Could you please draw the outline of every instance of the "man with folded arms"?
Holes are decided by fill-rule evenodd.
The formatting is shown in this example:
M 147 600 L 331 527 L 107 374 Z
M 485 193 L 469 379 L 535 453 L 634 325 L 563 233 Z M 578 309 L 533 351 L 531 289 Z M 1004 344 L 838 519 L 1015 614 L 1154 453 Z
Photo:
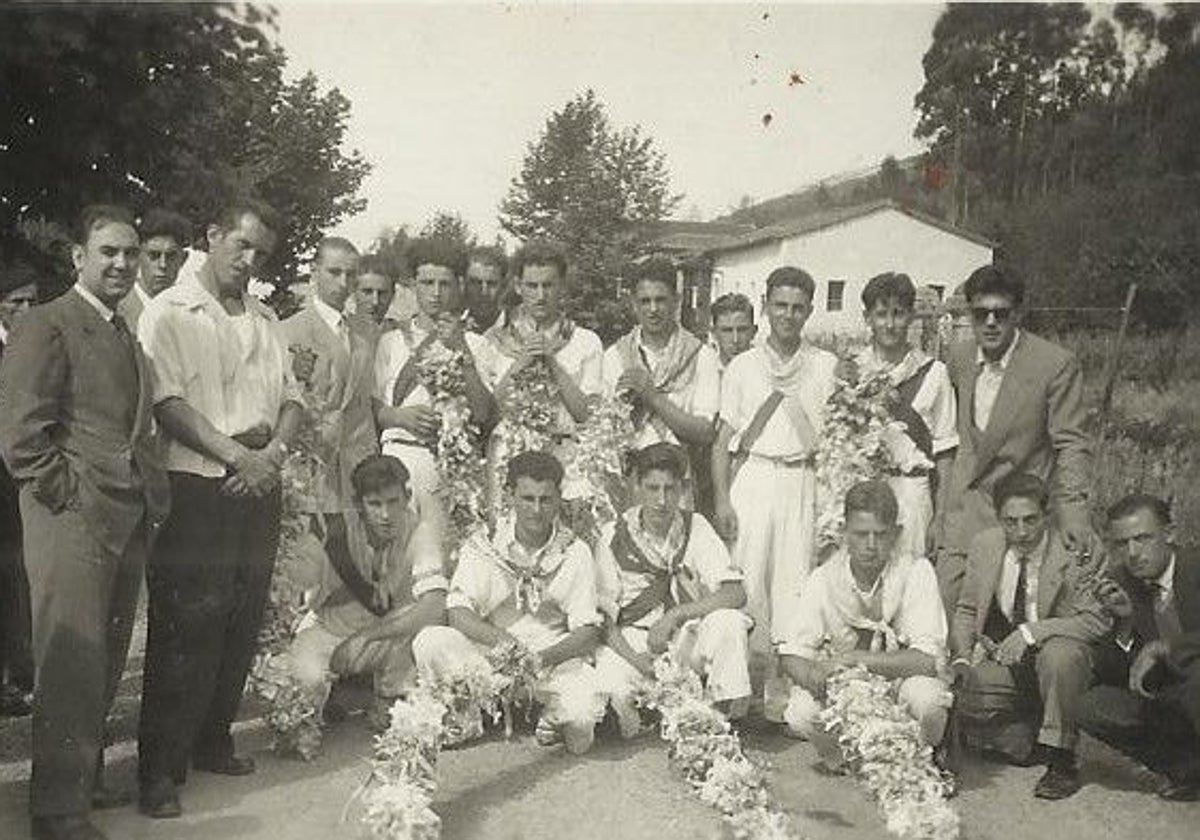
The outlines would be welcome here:
M 705 680 L 708 697 L 733 718 L 744 716 L 751 692 L 748 664 L 748 635 L 752 622 L 741 609 L 745 602 L 741 571 L 732 566 L 728 550 L 703 515 L 680 509 L 687 458 L 678 446 L 661 441 L 637 452 L 634 467 L 634 506 L 602 529 L 595 553 L 601 606 L 607 615 L 606 644 L 596 655 L 596 672 L 617 716 L 622 736 L 630 739 L 640 731 L 640 717 L 631 696 L 641 681 L 654 678 L 653 658 L 669 650 L 679 662 L 697 671 Z
M 143 313 L 139 334 L 155 373 L 155 413 L 162 429 L 173 507 L 148 564 L 149 620 L 139 738 L 139 773 L 142 812 L 158 818 L 180 815 L 176 786 L 185 782 L 189 762 L 198 770 L 240 776 L 254 771 L 252 759 L 236 755 L 230 730 L 252 661 L 278 546 L 281 512 L 280 469 L 303 414 L 289 358 L 272 311 L 246 292 L 247 283 L 274 246 L 277 223 L 271 210 L 257 204 L 229 206 L 207 229 L 208 254 L 195 279 L 164 290 Z

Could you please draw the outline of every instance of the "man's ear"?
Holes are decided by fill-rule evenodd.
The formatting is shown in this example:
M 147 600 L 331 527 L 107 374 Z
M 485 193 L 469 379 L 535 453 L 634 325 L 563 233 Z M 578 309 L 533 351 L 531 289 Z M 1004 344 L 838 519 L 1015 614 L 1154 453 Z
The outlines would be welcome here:
M 210 254 L 213 246 L 217 244 L 223 236 L 223 232 L 220 226 L 215 224 L 210 224 L 206 230 L 206 240 Z
M 77 271 L 81 269 L 85 258 L 85 246 L 78 244 L 73 244 L 71 250 L 71 254 L 73 266 Z

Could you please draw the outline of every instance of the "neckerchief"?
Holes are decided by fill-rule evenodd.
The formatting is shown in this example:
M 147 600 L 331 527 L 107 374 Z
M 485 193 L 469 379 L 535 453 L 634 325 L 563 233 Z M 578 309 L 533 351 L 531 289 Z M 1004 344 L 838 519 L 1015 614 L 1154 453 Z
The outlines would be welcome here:
M 905 643 L 892 626 L 900 607 L 904 586 L 896 586 L 892 578 L 899 559 L 894 556 L 881 571 L 868 601 L 864 602 L 850 566 L 849 556 L 842 549 L 827 562 L 836 564 L 833 585 L 830 589 L 831 606 L 847 626 L 869 637 L 868 648 L 871 652 L 888 652 L 901 649 Z
M 531 320 L 518 314 L 511 318 L 507 312 L 502 314 L 496 323 L 487 331 L 486 335 L 502 353 L 511 358 L 517 358 L 523 350 L 526 339 L 539 332 L 548 339 L 550 346 L 550 356 L 558 353 L 570 340 L 574 330 L 574 323 L 563 315 L 547 328 L 539 329 Z
M 461 549 L 464 553 L 470 551 L 480 554 L 514 580 L 513 592 L 510 597 L 516 610 L 534 616 L 541 610 L 545 595 L 545 589 L 562 564 L 566 550 L 575 540 L 575 534 L 567 528 L 556 523 L 547 544 L 536 551 L 533 566 L 523 564 L 521 555 L 522 549 L 515 536 L 515 525 L 509 520 L 497 525 L 496 533 L 490 536 L 484 531 L 476 532 Z M 503 546 L 495 545 L 499 535 L 505 535 L 513 533 L 513 539 Z
M 631 331 L 618 339 L 615 345 L 623 371 L 640 366 L 650 372 L 653 390 L 666 394 L 675 394 L 685 392 L 695 379 L 697 358 L 702 345 L 699 339 L 681 327 L 676 327 L 662 353 L 656 355 L 653 363 L 643 349 L 641 326 L 635 326 Z M 634 410 L 633 419 L 634 427 L 640 427 L 648 419 L 657 426 L 661 436 L 666 437 L 666 424 L 661 418 L 649 414 L 639 400 Z
M 650 577 L 650 582 L 631 602 L 620 609 L 618 615 L 618 624 L 625 626 L 633 624 L 660 606 L 667 608 L 694 600 L 698 595 L 695 578 L 683 562 L 691 539 L 691 513 L 682 513 L 673 524 L 668 536 L 668 545 L 678 543 L 671 555 L 665 559 L 666 566 L 653 562 L 648 555 L 661 553 L 642 542 L 639 505 L 617 519 L 609 546 L 617 564 L 623 571 Z

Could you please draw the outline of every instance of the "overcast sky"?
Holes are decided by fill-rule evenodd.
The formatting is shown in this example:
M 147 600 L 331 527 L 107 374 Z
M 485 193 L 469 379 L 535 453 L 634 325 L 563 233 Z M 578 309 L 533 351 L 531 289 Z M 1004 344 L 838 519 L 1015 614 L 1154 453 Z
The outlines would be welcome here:
M 587 87 L 595 90 L 615 126 L 640 125 L 666 155 L 674 191 L 685 194 L 676 217 L 711 219 L 749 195 L 762 200 L 839 173 L 875 165 L 887 154 L 902 156 L 922 149 L 911 136 L 916 118 L 911 102 L 922 82 L 921 62 L 941 5 L 503 5 L 448 6 L 352 3 L 283 2 L 279 14 L 279 37 L 290 59 L 290 76 L 313 70 L 325 88 L 338 87 L 353 103 L 347 146 L 359 149 L 374 166 L 361 191 L 369 203 L 363 214 L 342 223 L 337 231 L 365 245 L 384 227 L 407 223 L 416 229 L 438 209 L 458 211 L 485 240 L 498 233 L 497 209 L 530 144 L 551 113 Z

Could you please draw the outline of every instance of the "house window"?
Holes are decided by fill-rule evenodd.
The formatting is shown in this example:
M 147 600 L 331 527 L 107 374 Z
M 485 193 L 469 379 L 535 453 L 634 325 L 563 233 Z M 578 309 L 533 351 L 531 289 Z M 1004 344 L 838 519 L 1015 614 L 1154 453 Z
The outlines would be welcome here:
M 929 288 L 936 294 L 938 302 L 944 301 L 945 297 L 945 285 L 929 284 Z
M 844 304 L 845 281 L 829 281 L 828 286 L 826 310 L 830 312 L 842 311 Z

